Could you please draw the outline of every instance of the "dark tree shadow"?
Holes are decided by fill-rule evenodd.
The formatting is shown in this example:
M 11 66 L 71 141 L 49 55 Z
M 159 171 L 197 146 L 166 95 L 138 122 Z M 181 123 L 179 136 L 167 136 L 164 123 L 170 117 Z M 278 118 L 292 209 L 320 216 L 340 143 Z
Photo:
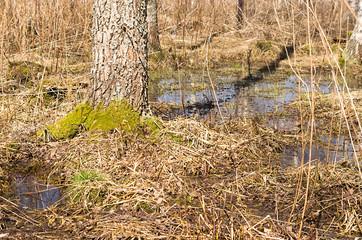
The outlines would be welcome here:
M 240 93 L 242 89 L 250 86 L 262 80 L 268 76 L 274 74 L 280 66 L 280 62 L 284 60 L 293 55 L 295 50 L 293 46 L 287 46 L 280 52 L 278 58 L 274 61 L 266 65 L 261 67 L 252 73 L 249 66 L 249 75 L 233 83 L 232 88 L 234 89 L 234 93 L 230 98 L 223 100 L 219 100 L 219 104 L 225 104 L 235 99 Z M 204 101 L 185 105 L 182 110 L 181 108 L 177 109 L 173 109 L 170 118 L 181 115 L 188 116 L 195 114 L 202 116 L 209 114 L 211 110 L 217 107 L 214 97 L 209 97 L 204 99 Z M 250 66 L 250 61 L 247 62 Z M 198 45 L 193 47 L 199 47 Z M 200 43 L 201 45 L 205 43 Z
M 233 86 L 235 90 L 235 94 L 233 94 L 232 98 L 223 101 L 219 101 L 219 103 L 226 103 L 236 98 L 240 93 L 241 89 L 248 87 L 262 80 L 268 76 L 274 74 L 280 66 L 280 62 L 293 56 L 295 50 L 294 46 L 287 46 L 280 52 L 278 58 L 274 61 L 267 65 L 263 66 L 258 69 L 252 74 L 249 70 L 249 75 L 235 82 Z M 210 100 L 210 98 L 207 102 L 203 103 L 198 103 L 190 105 L 185 108 L 192 109 L 199 109 L 200 115 L 204 113 L 205 114 L 212 109 L 216 107 L 215 100 Z

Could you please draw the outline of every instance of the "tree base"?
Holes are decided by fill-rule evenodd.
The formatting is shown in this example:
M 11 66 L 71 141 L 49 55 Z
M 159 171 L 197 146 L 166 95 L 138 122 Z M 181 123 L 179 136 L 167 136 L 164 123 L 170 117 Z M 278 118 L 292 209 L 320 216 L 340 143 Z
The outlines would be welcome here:
M 348 41 L 345 52 L 344 56 L 348 62 L 349 61 L 361 63 L 362 61 L 362 48 L 361 43 L 357 37 L 353 35 L 352 35 L 351 39 Z

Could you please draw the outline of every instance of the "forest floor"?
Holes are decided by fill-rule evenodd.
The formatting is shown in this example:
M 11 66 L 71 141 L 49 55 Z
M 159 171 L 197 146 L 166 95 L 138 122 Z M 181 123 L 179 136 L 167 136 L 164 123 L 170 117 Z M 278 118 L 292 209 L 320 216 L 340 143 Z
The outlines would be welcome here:
M 69 65 L 60 70 L 56 70 L 55 60 L 43 61 L 43 65 L 29 64 L 38 60 L 35 54 L 26 58 L 30 78 L 20 77 L 17 83 L 7 82 L 2 85 L 2 125 L 0 155 L 0 239 L 161 239 L 165 238 L 184 239 L 297 239 L 300 233 L 301 239 L 351 239 L 362 236 L 362 201 L 360 161 L 346 160 L 329 164 L 314 162 L 312 166 L 284 167 L 279 162 L 280 154 L 287 145 L 304 146 L 309 144 L 307 130 L 289 130 L 281 131 L 261 125 L 260 119 L 241 117 L 216 124 L 190 117 L 167 118 L 164 114 L 172 108 L 166 104 L 152 104 L 153 111 L 160 114 L 156 130 L 140 125 L 136 132 L 128 132 L 120 128 L 110 132 L 81 130 L 73 139 L 49 141 L 35 137 L 36 132 L 62 118 L 84 99 L 89 77 L 90 61 L 79 62 L 75 56 L 67 59 Z M 161 79 L 177 76 L 180 72 L 209 71 L 216 75 L 238 74 L 244 78 L 263 78 L 267 76 L 309 73 L 312 65 L 313 73 L 331 70 L 320 43 L 312 47 L 313 57 L 309 56 L 309 46 L 303 45 L 293 48 L 274 42 L 255 39 L 244 41 L 239 37 L 232 34 L 215 36 L 209 44 L 203 40 L 181 44 L 170 36 L 162 37 L 165 51 L 150 53 L 151 82 L 155 84 Z M 348 98 L 342 108 L 334 95 L 316 95 L 316 118 L 325 125 L 330 125 L 334 131 L 347 132 L 347 126 L 335 120 L 343 110 L 349 113 L 353 126 L 358 127 L 358 121 L 353 119 L 354 109 L 361 115 L 362 111 L 361 91 L 353 91 L 354 108 Z M 348 79 L 362 79 L 362 68 L 360 64 L 344 62 L 338 47 L 331 46 Z M 308 96 L 304 96 L 290 104 L 288 110 L 303 116 L 307 123 L 300 125 L 307 129 L 310 112 Z M 44 209 L 35 209 L 33 197 L 48 197 L 49 185 L 58 190 L 50 193 L 57 196 L 57 203 Z M 37 180 L 24 188 L 29 192 L 21 192 L 24 185 L 16 181 L 31 177 Z M 22 67 L 24 56 L 19 55 L 10 60 Z

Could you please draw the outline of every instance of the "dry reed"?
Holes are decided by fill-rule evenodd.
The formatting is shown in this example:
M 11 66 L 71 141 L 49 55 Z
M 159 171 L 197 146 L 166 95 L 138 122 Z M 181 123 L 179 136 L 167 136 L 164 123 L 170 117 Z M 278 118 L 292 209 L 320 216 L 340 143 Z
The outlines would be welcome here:
M 0 0 L 0 63 L 1 73 L 0 192 L 5 193 L 11 172 L 34 172 L 55 184 L 66 188 L 66 205 L 55 206 L 43 211 L 25 212 L 5 198 L 0 198 L 0 228 L 12 239 L 47 238 L 77 238 L 111 239 L 120 238 L 158 238 L 297 239 L 299 224 L 303 222 L 302 237 L 321 239 L 340 238 L 346 234 L 360 236 L 362 231 L 360 170 L 348 161 L 329 165 L 317 164 L 313 166 L 287 169 L 282 169 L 275 162 L 277 154 L 290 142 L 305 146 L 308 142 L 296 132 L 279 133 L 259 125 L 257 121 L 244 119 L 214 127 L 193 119 L 177 119 L 164 122 L 161 130 L 153 135 L 146 129 L 138 135 L 116 131 L 112 133 L 94 132 L 83 132 L 71 140 L 46 143 L 33 138 L 36 131 L 62 117 L 83 99 L 91 60 L 91 2 L 78 0 L 24 1 Z M 237 61 L 245 63 L 250 57 L 255 64 L 264 64 L 278 57 L 279 51 L 292 44 L 297 49 L 284 65 L 292 67 L 295 74 L 299 76 L 306 66 L 312 67 L 312 74 L 316 70 L 315 65 L 329 63 L 329 67 L 336 72 L 339 62 L 333 62 L 333 58 L 341 56 L 340 50 L 353 27 L 351 16 L 340 1 L 318 1 L 311 7 L 310 32 L 306 31 L 306 6 L 298 1 L 247 1 L 244 11 L 244 25 L 239 29 L 236 22 L 236 1 L 215 1 L 160 0 L 159 5 L 160 35 L 166 58 L 165 67 L 173 65 L 204 67 L 206 54 L 209 64 L 219 66 Z M 353 105 L 351 99 L 340 97 L 340 107 L 332 105 L 330 99 L 314 97 L 317 113 L 334 124 L 331 116 L 345 117 L 351 123 L 354 112 L 360 112 L 360 105 Z M 32 75 L 29 86 L 20 84 L 14 89 L 7 90 L 7 75 L 9 62 L 15 63 L 20 61 L 34 62 L 43 65 L 45 70 Z M 309 109 L 310 102 L 307 95 L 304 100 L 294 103 L 298 108 Z M 311 112 L 303 110 L 300 117 L 307 122 Z M 61 95 L 52 96 L 49 89 L 61 89 Z M 332 79 L 336 82 L 343 80 L 340 73 Z M 308 33 L 313 41 L 308 43 Z M 155 67 L 163 66 L 158 61 Z M 247 55 L 252 49 L 252 56 Z

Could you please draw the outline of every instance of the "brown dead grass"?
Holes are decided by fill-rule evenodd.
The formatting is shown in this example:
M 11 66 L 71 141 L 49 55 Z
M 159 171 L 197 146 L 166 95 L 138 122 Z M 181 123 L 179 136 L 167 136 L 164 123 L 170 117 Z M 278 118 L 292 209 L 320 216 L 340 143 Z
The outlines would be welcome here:
M 66 206 L 52 207 L 44 211 L 37 211 L 31 214 L 22 211 L 8 201 L 1 199 L 1 221 L 10 237 L 20 239 L 45 236 L 56 239 L 100 237 L 104 239 L 111 239 L 116 237 L 167 238 L 242 238 L 248 239 L 277 237 L 288 238 L 296 236 L 303 206 L 302 202 L 306 189 L 306 168 L 279 169 L 274 164 L 275 151 L 291 140 L 258 125 L 254 122 L 240 120 L 234 124 L 213 128 L 192 119 L 179 119 L 163 123 L 164 127 L 158 134 L 156 139 L 150 135 L 140 136 L 123 133 L 84 132 L 75 138 L 67 141 L 44 143 L 28 142 L 12 153 L 8 166 L 24 161 L 32 156 L 33 160 L 27 160 L 30 165 L 35 159 L 49 174 L 47 179 L 52 179 L 68 189 Z M 317 165 L 312 168 L 310 193 L 303 236 L 318 235 L 318 239 L 338 238 L 343 234 L 360 233 L 360 202 L 362 198 L 359 181 L 359 173 L 355 166 L 347 162 L 342 162 L 331 166 Z M 103 174 L 101 179 L 79 185 L 73 181 L 73 177 L 82 170 Z M 296 196 L 299 178 L 302 180 L 300 191 Z M 59 230 L 65 231 L 63 237 L 57 236 Z M 296 203 L 293 209 L 294 199 Z
M 289 131 L 288 136 L 260 126 L 257 121 L 238 119 L 226 125 L 214 126 L 191 119 L 176 119 L 164 122 L 164 127 L 154 136 L 146 128 L 142 134 L 137 135 L 120 132 L 84 132 L 70 140 L 46 143 L 33 138 L 35 132 L 61 118 L 83 99 L 89 76 L 91 49 L 91 6 L 89 1 L 18 1 L 0 0 L 0 31 L 1 37 L 0 52 L 1 86 L 0 179 L 1 193 L 5 194 L 13 172 L 35 174 L 69 190 L 65 196 L 68 205 L 55 206 L 43 211 L 24 212 L 6 198 L 0 197 L 0 229 L 11 239 L 89 239 L 142 238 L 241 239 L 296 238 L 300 221 L 304 221 L 303 239 L 340 239 L 346 235 L 361 236 L 361 189 L 359 173 L 354 165 L 346 162 L 326 166 L 316 164 L 311 170 L 311 184 L 305 219 L 300 219 L 306 190 L 306 167 L 284 169 L 278 168 L 277 154 L 287 143 L 299 144 L 300 135 Z M 284 47 L 295 43 L 296 51 L 289 61 L 285 60 L 280 63 L 281 67 L 293 67 L 298 71 L 306 71 L 312 59 L 315 66 L 324 66 L 326 61 L 316 29 L 313 35 L 313 57 L 309 59 L 306 41 L 306 20 L 305 9 L 294 1 L 282 6 L 275 16 L 273 1 L 246 1 L 245 24 L 238 30 L 235 21 L 235 1 L 214 1 L 214 6 L 203 0 L 191 9 L 190 1 L 175 1 L 161 0 L 160 5 L 160 29 L 162 46 L 166 56 L 150 63 L 153 69 L 168 68 L 205 68 L 206 60 L 210 67 L 234 66 L 240 62 L 238 71 L 246 75 L 249 57 L 253 68 L 267 65 L 276 59 Z M 323 28 L 328 29 L 329 41 L 334 42 L 337 59 L 348 31 L 352 29 L 344 7 L 338 2 L 319 1 L 317 6 Z M 9 93 L 3 90 L 8 60 L 40 63 L 50 69 L 49 75 L 34 77 L 30 88 L 23 86 Z M 102 175 L 94 181 L 75 183 L 74 178 L 82 170 Z M 65 90 L 62 100 L 45 94 L 51 87 Z M 257 47 L 258 41 L 270 42 L 272 47 L 265 49 Z M 209 39 L 214 32 L 220 34 Z M 190 49 L 199 43 L 198 49 Z

